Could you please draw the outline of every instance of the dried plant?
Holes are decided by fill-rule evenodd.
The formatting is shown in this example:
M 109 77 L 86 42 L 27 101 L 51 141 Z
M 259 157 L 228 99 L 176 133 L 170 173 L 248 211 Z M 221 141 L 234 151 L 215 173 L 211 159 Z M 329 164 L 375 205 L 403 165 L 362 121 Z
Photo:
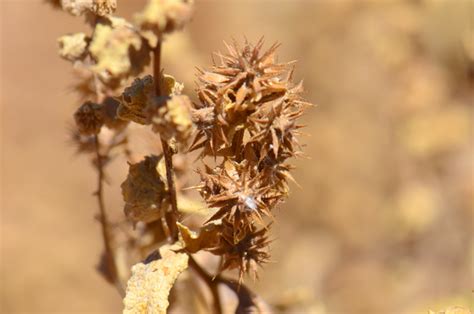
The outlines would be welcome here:
M 112 15 L 117 6 L 116 0 L 48 1 L 74 15 L 83 15 L 92 29 L 91 35 L 80 33 L 63 36 L 58 40 L 60 56 L 72 63 L 78 74 L 78 81 L 75 88 L 84 102 L 74 114 L 75 127 L 71 135 L 79 153 L 90 155 L 98 175 L 97 198 L 105 250 L 100 269 L 107 280 L 116 285 L 124 297 L 125 313 L 165 313 L 170 303 L 179 302 L 180 295 L 167 299 L 179 275 L 189 267 L 208 287 L 213 299 L 209 301 L 217 314 L 225 309 L 218 286 L 227 286 L 238 298 L 237 313 L 268 312 L 272 309 L 244 285 L 244 276 L 249 273 L 257 279 L 257 268 L 269 261 L 269 232 L 274 216 L 273 211 L 288 195 L 288 181 L 292 181 L 290 159 L 301 154 L 299 119 L 310 104 L 302 98 L 302 83 L 293 83 L 293 62 L 279 63 L 276 57 L 278 43 L 265 50 L 263 38 L 253 45 L 246 40 L 241 46 L 236 42 L 226 46 L 228 52 L 214 54 L 219 61 L 208 69 L 198 69 L 197 101 L 193 102 L 183 91 L 183 86 L 172 76 L 163 74 L 160 55 L 163 43 L 169 33 L 182 29 L 191 18 L 193 8 L 191 0 L 150 0 L 142 12 L 136 14 L 133 23 Z M 117 154 L 123 154 L 129 162 L 129 174 L 121 184 L 126 224 L 111 224 L 103 201 L 107 166 Z M 183 179 L 187 170 L 176 165 L 176 158 L 199 150 L 199 183 L 191 187 L 199 192 L 205 204 L 207 218 L 203 224 L 185 224 L 183 219 L 195 205 L 189 206 Z M 162 155 L 151 154 L 138 162 L 129 146 L 129 133 L 134 123 L 148 126 L 161 139 Z M 202 250 L 219 257 L 220 263 L 216 273 L 211 273 L 192 255 Z M 222 272 L 234 269 L 238 270 L 238 280 L 225 277 Z M 153 75 L 141 75 L 152 61 Z

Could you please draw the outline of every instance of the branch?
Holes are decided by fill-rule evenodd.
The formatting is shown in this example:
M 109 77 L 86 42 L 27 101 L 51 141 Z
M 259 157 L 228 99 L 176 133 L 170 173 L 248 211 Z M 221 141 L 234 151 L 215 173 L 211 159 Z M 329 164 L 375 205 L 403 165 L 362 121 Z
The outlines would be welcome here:
M 207 285 L 212 293 L 213 299 L 214 312 L 217 314 L 223 314 L 220 298 L 218 291 L 218 286 L 219 280 L 215 280 L 218 278 L 214 278 L 203 269 L 194 259 L 190 254 L 189 257 L 189 265 L 201 278 Z
M 160 136 L 163 152 L 165 160 L 166 171 L 168 190 L 172 209 L 171 213 L 166 213 L 166 220 L 170 231 L 170 235 L 172 240 L 178 240 L 178 232 L 176 224 L 178 220 L 179 214 L 177 204 L 177 199 L 175 186 L 174 181 L 174 172 L 172 158 L 173 152 L 166 141 Z M 155 86 L 155 90 L 157 97 L 164 96 L 166 95 L 161 95 L 161 47 L 162 43 L 160 38 L 154 51 L 154 62 L 153 69 Z M 166 103 L 161 104 L 166 106 Z
M 120 294 L 124 297 L 125 291 L 119 279 L 117 267 L 115 262 L 114 253 L 111 245 L 112 239 L 110 231 L 110 225 L 107 216 L 105 207 L 103 187 L 104 179 L 105 177 L 104 172 L 103 157 L 100 153 L 100 144 L 98 135 L 94 136 L 96 158 L 97 162 L 97 170 L 98 174 L 97 181 L 97 191 L 94 193 L 97 197 L 98 205 L 100 213 L 99 216 L 105 253 L 105 260 L 107 269 L 107 273 L 110 277 L 111 282 L 116 286 Z

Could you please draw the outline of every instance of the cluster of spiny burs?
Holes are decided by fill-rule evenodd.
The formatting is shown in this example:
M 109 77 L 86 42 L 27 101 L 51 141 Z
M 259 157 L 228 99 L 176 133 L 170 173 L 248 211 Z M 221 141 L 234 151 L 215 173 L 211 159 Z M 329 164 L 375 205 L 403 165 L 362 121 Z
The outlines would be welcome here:
M 227 53 L 215 55 L 220 61 L 209 69 L 198 71 L 197 101 L 193 102 L 183 92 L 183 86 L 172 77 L 161 73 L 138 77 L 150 62 L 150 56 L 158 50 L 165 34 L 182 27 L 190 19 L 192 1 L 180 0 L 150 0 L 143 12 L 136 14 L 134 24 L 110 14 L 117 8 L 115 0 L 62 1 L 52 0 L 52 3 L 75 15 L 84 15 L 93 28 L 91 36 L 81 33 L 60 37 L 60 55 L 73 63 L 84 78 L 77 87 L 85 101 L 74 114 L 76 124 L 75 139 L 81 152 L 95 152 L 95 163 L 99 171 L 99 181 L 104 180 L 103 169 L 113 149 L 127 143 L 127 131 L 133 123 L 148 126 L 160 137 L 166 151 L 165 157 L 150 155 L 135 163 L 130 162 L 128 176 L 121 185 L 126 217 L 134 226 L 140 225 L 148 230 L 160 226 L 168 230 L 168 240 L 172 242 L 179 240 L 174 252 L 191 254 L 204 250 L 221 257 L 220 271 L 238 269 L 240 283 L 247 272 L 256 277 L 258 267 L 269 260 L 269 229 L 273 219 L 273 211 L 288 195 L 288 181 L 293 180 L 290 171 L 292 167 L 287 161 L 301 153 L 297 138 L 300 134 L 298 120 L 309 105 L 302 97 L 302 84 L 293 84 L 293 62 L 279 63 L 276 58 L 277 44 L 264 51 L 262 39 L 253 45 L 246 41 L 241 48 L 236 42 L 227 46 Z M 166 155 L 199 150 L 202 165 L 198 170 L 201 182 L 195 186 L 213 214 L 195 233 L 179 221 L 183 211 L 173 195 L 182 196 L 184 191 L 173 191 L 172 162 Z M 163 244 L 157 238 L 148 248 L 156 248 Z M 134 280 L 141 286 L 141 274 L 135 272 Z M 104 212 L 102 224 L 107 234 L 107 224 Z M 105 235 L 104 242 L 113 241 L 113 237 Z M 99 205 L 102 191 L 99 183 Z M 109 255 L 114 256 L 114 250 L 109 248 Z
M 244 274 L 250 272 L 256 277 L 257 266 L 268 261 L 268 232 L 273 216 L 271 211 L 288 196 L 288 181 L 293 179 L 290 173 L 292 168 L 287 160 L 300 154 L 300 145 L 297 139 L 301 126 L 297 121 L 309 104 L 301 98 L 302 84 L 292 84 L 293 62 L 285 63 L 278 63 L 275 55 L 278 45 L 273 45 L 265 52 L 262 39 L 255 46 L 246 41 L 241 48 L 236 42 L 227 46 L 227 54 L 216 54 L 220 62 L 207 70 L 199 70 L 197 94 L 199 101 L 193 104 L 193 122 L 198 127 L 189 150 L 200 150 L 205 169 L 199 169 L 201 181 L 197 188 L 208 206 L 217 210 L 207 222 L 199 235 L 185 237 L 190 247 L 204 249 L 222 257 L 221 269 L 238 269 L 241 281 Z M 208 159 L 213 165 L 206 164 Z

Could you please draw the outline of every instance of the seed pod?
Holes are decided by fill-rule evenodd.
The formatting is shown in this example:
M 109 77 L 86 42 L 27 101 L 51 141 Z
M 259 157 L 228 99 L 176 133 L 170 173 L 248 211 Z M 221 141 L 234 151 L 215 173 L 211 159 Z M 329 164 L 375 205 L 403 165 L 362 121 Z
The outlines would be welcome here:
M 189 21 L 192 15 L 193 8 L 192 7 L 193 1 L 189 0 L 149 0 L 143 11 L 135 15 L 135 22 L 141 30 L 144 37 L 147 38 L 148 42 L 151 47 L 155 47 L 163 33 L 169 33 L 183 28 L 185 24 Z
M 239 282 L 242 282 L 244 273 L 251 273 L 254 279 L 257 279 L 257 267 L 269 261 L 270 256 L 267 249 L 270 242 L 267 235 L 268 228 L 263 228 L 259 230 L 252 225 L 244 225 L 240 228 L 236 229 L 235 227 L 224 220 L 221 226 L 221 231 L 218 244 L 214 247 L 207 250 L 211 253 L 222 256 L 222 261 L 220 267 L 221 270 L 238 268 L 239 272 Z
M 212 221 L 218 219 L 225 219 L 238 227 L 242 224 L 253 224 L 254 220 L 264 225 L 263 217 L 272 217 L 271 210 L 284 195 L 273 189 L 273 186 L 266 185 L 263 177 L 250 168 L 245 162 L 238 164 L 227 159 L 222 166 L 213 169 L 206 167 L 205 171 L 199 171 L 201 178 L 201 183 L 198 189 L 209 207 L 220 209 L 207 221 Z
M 78 108 L 74 115 L 74 117 L 79 133 L 87 136 L 100 134 L 99 133 L 104 123 L 104 117 L 101 105 L 88 101 Z
M 293 156 L 297 147 L 296 137 L 299 126 L 295 122 L 301 115 L 306 104 L 300 97 L 301 85 L 294 86 L 291 80 L 293 62 L 285 63 L 277 63 L 275 55 L 277 44 L 270 47 L 266 52 L 262 52 L 263 41 L 261 40 L 254 46 L 246 42 L 242 49 L 236 43 L 228 47 L 228 53 L 224 55 L 217 54 L 222 62 L 208 70 L 200 70 L 198 75 L 199 83 L 197 92 L 200 102 L 194 105 L 198 130 L 194 139 L 192 149 L 203 148 L 202 155 L 221 156 L 229 157 L 233 155 L 239 161 L 244 159 L 244 154 L 250 153 L 260 161 L 271 153 L 274 159 Z M 203 117 L 207 118 L 203 124 Z M 254 152 L 247 152 L 250 148 Z

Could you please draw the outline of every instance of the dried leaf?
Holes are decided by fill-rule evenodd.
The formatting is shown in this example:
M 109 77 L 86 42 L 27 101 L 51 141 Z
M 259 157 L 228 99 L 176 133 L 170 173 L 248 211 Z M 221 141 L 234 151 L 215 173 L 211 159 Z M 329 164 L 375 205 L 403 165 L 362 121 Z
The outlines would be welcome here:
M 154 81 L 152 75 L 148 75 L 142 78 L 136 78 L 130 86 L 126 88 L 122 94 L 121 103 L 118 109 L 118 116 L 122 119 L 135 122 L 141 124 L 150 124 L 150 119 L 148 109 L 149 103 L 151 103 L 155 96 Z
M 165 185 L 157 171 L 157 166 L 160 158 L 156 156 L 147 156 L 144 160 L 138 163 L 130 165 L 128 177 L 121 185 L 123 198 L 125 202 L 125 214 L 133 223 L 138 221 L 149 222 L 160 219 L 165 209 L 168 195 Z
M 218 242 L 218 233 L 220 230 L 221 223 L 214 221 L 203 226 L 198 233 L 192 231 L 186 226 L 178 222 L 177 225 L 180 232 L 181 238 L 184 244 L 184 248 L 187 252 L 191 253 L 195 253 L 201 250 L 211 248 L 216 246 Z
M 128 282 L 127 287 L 126 295 L 123 301 L 125 306 L 123 314 L 137 314 L 166 313 L 169 304 L 168 297 L 171 289 L 178 277 L 188 266 L 188 255 L 184 253 L 176 253 L 175 251 L 181 248 L 178 246 L 165 245 L 159 249 L 161 258 L 150 262 L 146 264 L 142 263 L 138 263 L 132 267 L 132 275 Z

